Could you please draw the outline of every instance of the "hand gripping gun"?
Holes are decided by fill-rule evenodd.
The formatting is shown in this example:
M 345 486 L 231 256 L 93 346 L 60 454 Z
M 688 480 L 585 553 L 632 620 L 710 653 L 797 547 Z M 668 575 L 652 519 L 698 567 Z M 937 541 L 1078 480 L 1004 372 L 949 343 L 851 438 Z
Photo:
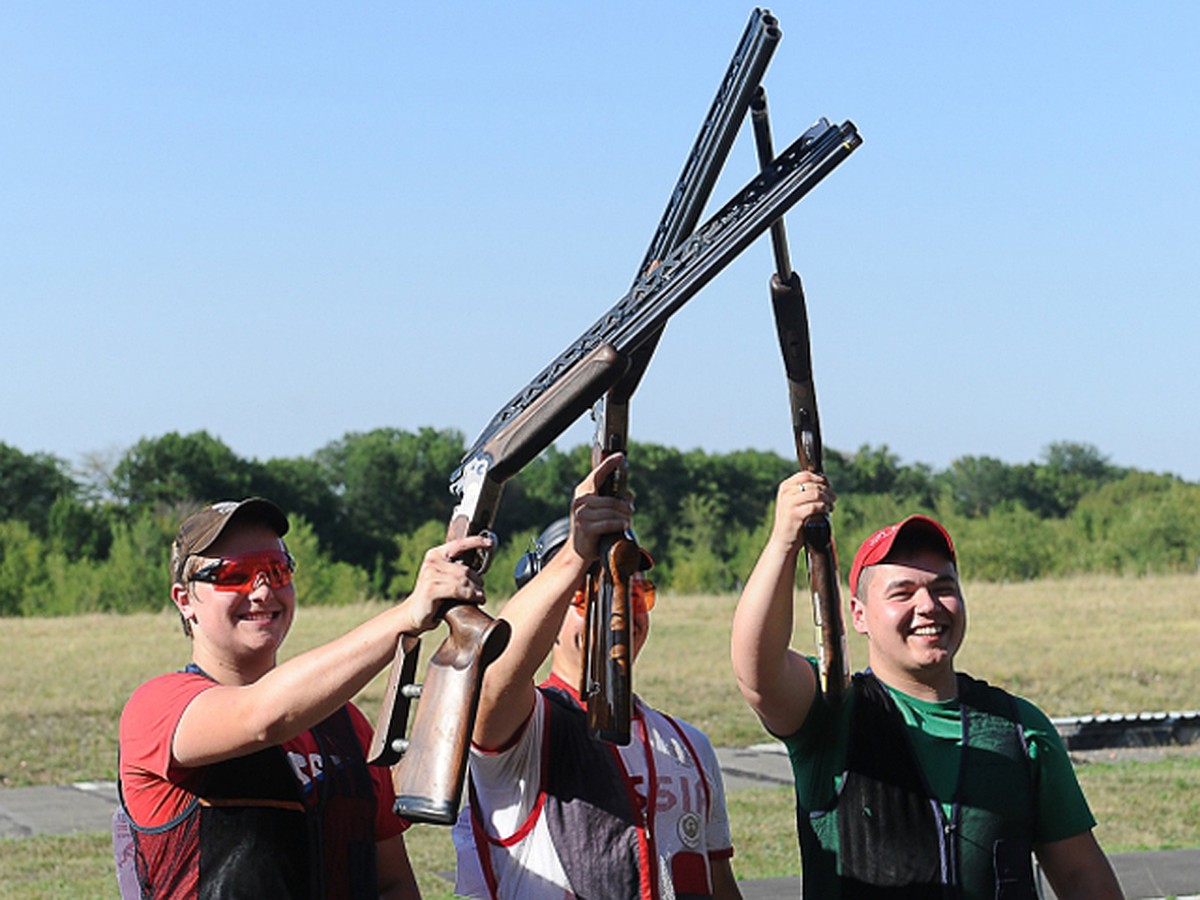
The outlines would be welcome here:
M 782 217 L 770 226 L 776 271 L 770 282 L 772 304 L 788 385 L 795 446 L 801 469 L 817 473 L 823 473 L 823 454 L 812 367 L 810 336 L 805 297 L 800 277 L 792 268 L 784 224 Z M 822 514 L 806 521 L 803 527 L 804 548 L 818 645 L 818 665 L 822 689 L 831 703 L 839 704 L 849 685 L 850 673 L 845 628 L 841 605 L 837 559 L 829 516 Z M 772 163 L 772 141 L 765 92 L 760 88 L 751 104 L 751 115 L 760 165 L 767 169 Z

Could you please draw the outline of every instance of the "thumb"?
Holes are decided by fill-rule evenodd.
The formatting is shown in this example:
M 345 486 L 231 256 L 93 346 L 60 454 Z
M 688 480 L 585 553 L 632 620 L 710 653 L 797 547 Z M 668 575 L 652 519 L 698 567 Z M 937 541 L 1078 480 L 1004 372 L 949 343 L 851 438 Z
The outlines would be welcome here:
M 626 457 L 623 452 L 617 452 L 605 457 L 589 474 L 581 485 L 577 495 L 592 493 L 599 493 L 601 487 L 613 472 L 625 464 Z

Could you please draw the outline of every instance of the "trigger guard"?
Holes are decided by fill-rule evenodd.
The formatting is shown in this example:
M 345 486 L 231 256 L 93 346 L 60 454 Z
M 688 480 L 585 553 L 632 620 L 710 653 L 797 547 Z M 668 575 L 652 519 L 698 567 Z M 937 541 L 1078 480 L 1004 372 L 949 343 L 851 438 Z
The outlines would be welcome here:
M 488 570 L 494 558 L 495 551 L 499 544 L 499 539 L 497 534 L 489 529 L 486 529 L 478 533 L 489 538 L 491 545 L 489 549 L 480 549 L 476 551 L 477 563 L 475 570 L 481 575 L 485 574 Z

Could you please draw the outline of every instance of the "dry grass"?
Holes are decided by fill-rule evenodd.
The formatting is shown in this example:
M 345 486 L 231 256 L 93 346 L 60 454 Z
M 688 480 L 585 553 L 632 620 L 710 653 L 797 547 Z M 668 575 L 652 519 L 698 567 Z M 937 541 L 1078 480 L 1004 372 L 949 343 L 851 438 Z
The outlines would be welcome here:
M 967 590 L 970 625 L 960 661 L 962 669 L 1031 698 L 1051 715 L 1200 708 L 1200 580 L 1191 575 L 1140 579 L 1094 577 L 1004 585 L 971 585 Z M 43 784 L 114 776 L 116 721 L 126 697 L 145 678 L 183 666 L 189 648 L 174 616 L 164 613 L 123 616 L 94 615 L 55 619 L 0 619 L 0 785 Z M 769 739 L 736 691 L 729 662 L 728 637 L 735 596 L 664 596 L 654 611 L 650 641 L 635 670 L 635 688 L 645 699 L 697 724 L 719 745 L 743 746 Z M 367 605 L 302 610 L 287 644 L 287 654 L 298 653 L 350 628 L 382 607 Z M 809 612 L 802 606 L 797 609 L 796 645 L 802 649 L 813 647 Z M 382 694 L 382 675 L 358 699 L 371 717 Z M 855 668 L 865 664 L 866 652 L 861 637 L 850 633 L 850 656 Z
M 1094 576 L 1005 585 L 976 585 L 968 592 L 969 635 L 958 660 L 963 669 L 1032 699 L 1052 716 L 1159 710 L 1194 710 L 1200 705 L 1200 577 L 1181 575 L 1141 579 Z
M 960 657 L 962 669 L 1031 698 L 1052 715 L 1200 708 L 1200 579 L 1188 575 L 1139 579 L 1094 577 L 1020 584 L 968 586 L 969 637 Z M 189 648 L 174 616 L 165 614 L 0 620 L 0 785 L 47 784 L 114 777 L 117 719 L 126 697 L 142 680 L 185 664 Z M 654 612 L 651 639 L 635 671 L 635 687 L 647 700 L 697 724 L 719 745 L 743 746 L 769 739 L 736 692 L 729 663 L 728 633 L 736 598 L 729 596 L 663 596 Z M 1080 777 L 1100 824 L 1096 835 L 1110 852 L 1200 845 L 1200 757 L 1080 766 Z M 5 897 L 116 896 L 107 834 L 0 841 L 0 879 Z M 765 878 L 797 873 L 792 792 L 779 789 L 738 792 L 728 798 L 736 843 L 735 870 L 740 878 Z M 421 825 L 409 833 L 410 850 L 427 898 L 451 898 L 451 885 L 436 874 L 452 870 L 454 858 L 447 830 Z M 288 654 L 298 653 L 354 626 L 381 607 L 363 605 L 302 610 L 288 643 Z M 797 647 L 812 648 L 810 617 L 801 596 L 797 614 Z M 371 717 L 382 694 L 382 675 L 358 699 Z M 865 664 L 866 650 L 859 636 L 850 634 L 850 654 L 856 669 Z
M 1030 698 L 1052 716 L 1200 708 L 1200 586 L 1200 578 L 1191 575 L 1147 578 L 1087 577 L 1003 585 L 967 585 L 968 636 L 957 662 L 963 670 Z M 655 608 L 651 640 L 635 672 L 635 685 L 640 694 L 704 728 L 719 745 L 739 746 L 766 739 L 765 733 L 747 710 L 734 685 L 728 655 L 728 635 L 736 597 L 667 597 Z M 794 646 L 811 653 L 816 645 L 808 610 L 797 607 Z M 866 641 L 850 629 L 849 654 L 855 670 L 866 666 Z

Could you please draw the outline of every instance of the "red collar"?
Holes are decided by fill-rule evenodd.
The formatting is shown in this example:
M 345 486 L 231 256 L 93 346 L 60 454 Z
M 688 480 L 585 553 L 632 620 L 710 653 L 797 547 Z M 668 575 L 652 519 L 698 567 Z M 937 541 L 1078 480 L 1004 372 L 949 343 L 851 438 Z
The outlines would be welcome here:
M 552 671 L 547 679 L 542 683 L 541 687 L 557 689 L 566 693 L 582 708 L 586 708 L 582 700 L 577 686 L 569 684 L 558 675 Z

